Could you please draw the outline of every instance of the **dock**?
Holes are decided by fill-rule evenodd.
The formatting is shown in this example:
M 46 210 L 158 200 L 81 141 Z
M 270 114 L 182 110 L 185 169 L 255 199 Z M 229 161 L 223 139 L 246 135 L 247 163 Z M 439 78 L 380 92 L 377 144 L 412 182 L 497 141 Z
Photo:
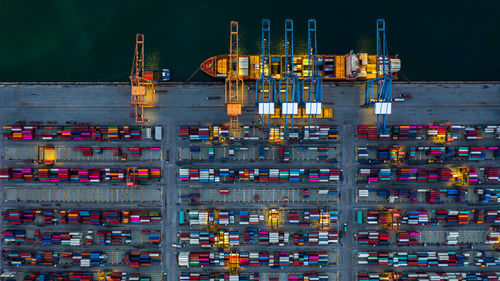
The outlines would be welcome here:
M 386 182 L 370 183 L 360 176 L 359 169 L 396 167 L 385 163 L 369 164 L 360 162 L 359 147 L 413 146 L 437 146 L 428 140 L 371 140 L 355 137 L 359 125 L 376 125 L 373 108 L 363 108 L 363 84 L 340 82 L 323 84 L 323 107 L 333 108 L 333 118 L 318 118 L 318 126 L 336 126 L 339 137 L 334 139 L 302 140 L 292 143 L 270 143 L 259 130 L 261 121 L 255 101 L 255 88 L 246 86 L 244 105 L 239 121 L 240 127 L 248 126 L 256 140 L 242 138 L 215 144 L 208 141 L 193 142 L 179 137 L 179 126 L 210 126 L 227 124 L 223 83 L 161 83 L 156 86 L 156 107 L 146 110 L 144 127 L 162 126 L 162 139 L 110 140 L 99 142 L 83 140 L 38 140 L 26 141 L 0 138 L 0 168 L 44 168 L 37 161 L 37 146 L 51 144 L 60 158 L 53 168 L 107 168 L 126 169 L 130 167 L 161 168 L 161 179 L 129 188 L 123 182 L 73 183 L 16 182 L 9 180 L 0 180 L 0 210 L 15 209 L 52 210 L 148 210 L 161 212 L 161 223 L 118 225 L 112 230 L 131 230 L 134 237 L 130 244 L 104 246 L 91 244 L 80 247 L 62 246 L 41 246 L 42 250 L 81 251 L 98 251 L 108 254 L 108 264 L 103 268 L 152 277 L 151 281 L 179 281 L 183 272 L 228 272 L 228 266 L 197 268 L 179 267 L 179 252 L 217 252 L 218 247 L 203 248 L 180 241 L 179 233 L 193 231 L 238 231 L 242 235 L 253 224 L 239 224 L 245 217 L 240 212 L 234 215 L 234 223 L 212 225 L 179 225 L 179 211 L 189 212 L 194 210 L 247 211 L 258 218 L 257 228 L 263 231 L 286 231 L 292 236 L 300 231 L 320 231 L 317 226 L 324 223 L 340 236 L 338 243 L 323 245 L 297 245 L 291 242 L 283 246 L 244 242 L 228 249 L 241 252 L 325 252 L 328 260 L 324 266 L 274 268 L 266 266 L 242 267 L 240 273 L 259 273 L 262 280 L 284 281 L 297 272 L 311 272 L 327 275 L 328 281 L 345 281 L 360 280 L 358 273 L 392 271 L 389 267 L 366 266 L 361 261 L 369 255 L 364 252 L 404 252 L 454 251 L 470 253 L 470 267 L 401 267 L 396 269 L 403 272 L 465 271 L 472 272 L 499 272 L 500 265 L 485 266 L 475 265 L 478 250 L 497 257 L 498 252 L 486 241 L 490 224 L 471 224 L 461 228 L 438 225 L 402 225 L 401 230 L 422 231 L 418 244 L 407 248 L 397 246 L 394 232 L 390 237 L 392 245 L 361 246 L 354 237 L 361 231 L 382 231 L 380 225 L 366 225 L 367 212 L 385 207 L 405 210 L 474 209 L 499 210 L 498 205 L 481 203 L 482 195 L 469 186 L 465 204 L 443 197 L 443 204 L 433 205 L 427 202 L 425 190 L 415 191 L 415 203 L 405 196 L 388 203 L 387 195 L 377 193 L 376 189 L 440 189 L 425 183 L 400 183 L 394 170 L 393 186 L 387 186 Z M 0 125 L 5 126 L 35 121 L 44 124 L 134 125 L 133 109 L 130 105 L 130 83 L 64 83 L 0 83 Z M 414 97 L 393 103 L 388 125 L 415 125 L 448 124 L 467 126 L 486 125 L 500 125 L 500 82 L 393 82 L 392 97 L 408 94 Z M 287 169 L 284 180 L 266 183 L 220 175 L 220 181 L 180 180 L 180 169 L 229 169 Z M 427 162 L 430 158 L 423 154 L 417 154 L 419 163 L 401 163 L 398 167 L 437 168 L 461 165 L 477 168 L 480 177 L 487 177 L 484 167 L 500 167 L 497 157 L 490 150 L 483 161 L 453 159 L 443 163 Z M 47 225 L 42 228 L 36 224 L 11 225 L 4 220 L 0 226 L 1 230 L 25 230 L 31 238 L 35 230 L 52 231 L 93 231 L 111 229 L 104 225 Z M 0 260 L 2 272 L 97 271 L 99 267 L 83 268 L 69 263 L 47 269 L 38 265 L 6 266 L 3 256 Z M 124 260 L 125 253 L 138 251 L 161 252 L 161 262 L 142 267 L 129 267 Z M 73 148 L 117 147 L 125 151 L 130 148 L 153 147 L 159 150 L 146 150 L 138 157 L 125 159 L 111 150 L 84 156 Z M 311 224 L 307 228 L 286 221 L 296 210 L 328 210 L 328 223 L 300 217 Z M 479 242 L 474 249 L 445 246 L 442 251 L 438 243 L 444 243 L 451 231 L 459 231 L 464 243 Z M 474 141 L 460 139 L 444 146 L 500 146 L 500 139 L 492 137 Z M 328 180 L 310 183 L 315 169 L 331 169 Z M 141 230 L 161 233 L 161 244 L 149 244 Z M 2 250 L 29 251 L 34 246 L 9 244 L 2 239 Z M 268 215 L 272 209 L 278 210 L 278 228 L 270 226 Z M 500 181 L 481 185 L 476 188 L 499 188 Z M 362 224 L 356 224 L 357 210 L 366 217 Z M 291 180 L 293 170 L 302 170 L 298 181 Z M 307 126 L 307 120 L 296 119 L 296 126 Z M 366 159 L 377 160 L 377 155 L 367 154 Z M 286 160 L 280 147 L 288 147 Z M 333 170 L 342 171 L 338 180 Z M 306 188 L 311 196 L 303 195 Z M 19 273 L 14 279 L 23 280 Z M 358 197 L 363 190 L 367 196 Z

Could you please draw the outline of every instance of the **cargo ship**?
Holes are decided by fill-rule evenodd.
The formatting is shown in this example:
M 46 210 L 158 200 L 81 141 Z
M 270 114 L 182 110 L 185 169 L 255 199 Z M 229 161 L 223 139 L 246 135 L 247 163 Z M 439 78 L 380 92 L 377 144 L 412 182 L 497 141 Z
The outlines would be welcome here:
M 377 56 L 364 53 L 354 53 L 352 52 L 346 55 L 318 55 L 317 59 L 319 74 L 325 80 L 334 80 L 338 81 L 353 80 L 367 80 L 376 78 L 377 74 L 376 67 Z M 238 59 L 238 72 L 240 77 L 244 80 L 256 80 L 260 78 L 261 74 L 261 55 L 240 55 Z M 227 77 L 228 69 L 230 68 L 229 55 L 219 55 L 210 58 L 203 62 L 200 67 L 206 74 L 216 78 L 223 78 Z M 296 77 L 301 78 L 305 78 L 311 76 L 311 70 L 309 70 L 309 59 L 308 55 L 295 55 L 293 58 L 293 72 Z M 281 79 L 285 70 L 285 55 L 271 55 L 271 76 L 277 79 Z M 386 61 L 386 69 L 390 68 L 395 80 L 401 66 L 401 62 L 397 55 L 388 58 Z M 236 63 L 232 62 L 231 68 L 236 72 Z

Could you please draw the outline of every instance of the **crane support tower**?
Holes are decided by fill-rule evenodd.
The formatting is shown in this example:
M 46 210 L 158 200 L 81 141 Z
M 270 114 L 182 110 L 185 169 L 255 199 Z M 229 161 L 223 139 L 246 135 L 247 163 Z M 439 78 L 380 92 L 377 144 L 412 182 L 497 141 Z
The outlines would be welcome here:
M 135 114 L 135 119 L 136 123 L 144 123 L 144 107 L 155 107 L 154 100 L 154 90 L 155 82 L 144 78 L 144 35 L 139 33 L 136 36 L 136 41 L 132 67 L 130 76 L 129 76 L 131 83 L 131 105 L 134 106 Z M 150 102 L 146 101 L 150 99 Z
M 316 19 L 308 19 L 308 47 L 307 78 L 301 80 L 301 101 L 305 108 L 305 114 L 309 116 L 309 120 L 308 122 L 310 128 L 311 124 L 311 116 L 314 116 L 314 127 L 316 128 L 317 115 L 322 114 L 322 93 L 323 91 L 322 78 L 319 74 L 319 63 L 317 53 L 316 24 Z
M 285 59 L 283 78 L 279 80 L 279 95 L 278 97 L 282 107 L 281 111 L 285 118 L 285 133 L 288 133 L 288 117 L 290 114 L 291 126 L 293 129 L 294 116 L 298 114 L 298 106 L 300 101 L 299 96 L 299 86 L 298 79 L 293 72 L 294 49 L 293 34 L 293 21 L 290 19 L 285 19 L 285 35 L 284 48 L 285 52 L 284 61 Z
M 364 106 L 374 106 L 374 113 L 377 117 L 377 127 L 379 134 L 386 134 L 388 129 L 386 122 L 387 115 L 390 115 L 392 111 L 392 88 L 393 72 L 391 67 L 393 60 L 389 59 L 385 29 L 385 21 L 382 19 L 378 19 L 376 23 L 377 57 L 376 65 L 377 77 L 368 81 L 364 82 L 365 90 L 365 97 Z M 399 61 L 399 59 L 395 59 L 394 62 Z
M 256 82 L 256 102 L 258 106 L 259 115 L 261 115 L 262 121 L 261 123 L 263 131 L 265 127 L 265 117 L 267 116 L 269 126 L 271 121 L 271 115 L 273 115 L 275 110 L 276 96 L 276 80 L 271 75 L 271 66 L 270 43 L 270 19 L 262 19 L 262 38 L 261 45 L 262 45 L 261 65 L 260 70 L 261 76 Z
M 238 119 L 242 112 L 243 103 L 244 97 L 243 93 L 244 83 L 239 74 L 239 58 L 238 27 L 238 22 L 234 21 L 231 21 L 230 28 L 230 51 L 228 63 L 228 74 L 225 83 L 225 104 L 230 121 L 230 129 L 237 129 L 239 126 Z

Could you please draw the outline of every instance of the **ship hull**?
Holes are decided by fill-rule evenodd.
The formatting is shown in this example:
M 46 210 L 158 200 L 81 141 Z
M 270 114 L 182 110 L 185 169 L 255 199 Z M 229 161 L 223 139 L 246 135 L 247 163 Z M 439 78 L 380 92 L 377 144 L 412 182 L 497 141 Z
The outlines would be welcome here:
M 318 69 L 319 75 L 325 80 L 339 81 L 360 80 L 367 80 L 376 78 L 376 55 L 369 55 L 365 53 L 357 53 L 359 54 L 337 55 L 318 55 Z M 210 58 L 203 62 L 200 67 L 207 75 L 217 78 L 223 79 L 227 77 L 228 69 L 232 69 L 236 72 L 236 61 L 230 64 L 228 55 L 219 55 Z M 260 78 L 261 74 L 260 63 L 261 55 L 240 55 L 238 59 L 238 74 L 244 80 L 256 80 Z M 296 55 L 293 60 L 293 74 L 299 78 L 308 78 L 312 73 L 309 69 L 308 55 Z M 278 80 L 283 78 L 285 70 L 285 55 L 272 55 L 270 67 L 271 76 Z M 400 60 L 396 57 L 392 57 L 387 60 L 390 65 L 396 79 L 400 66 Z

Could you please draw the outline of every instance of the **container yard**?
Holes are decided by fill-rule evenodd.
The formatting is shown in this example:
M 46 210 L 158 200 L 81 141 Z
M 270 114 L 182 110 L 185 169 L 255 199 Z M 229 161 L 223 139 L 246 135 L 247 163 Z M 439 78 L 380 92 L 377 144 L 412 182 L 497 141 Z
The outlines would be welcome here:
M 398 56 L 377 48 L 377 55 L 353 52 L 346 55 L 318 55 L 316 48 L 316 20 L 307 21 L 309 54 L 293 55 L 293 21 L 285 20 L 285 54 L 270 55 L 266 47 L 270 21 L 262 20 L 262 55 L 240 55 L 237 46 L 231 46 L 228 54 L 210 58 L 202 64 L 202 71 L 227 83 L 159 83 L 161 71 L 144 69 L 144 36 L 138 33 L 130 83 L 2 83 L 0 126 L 1 245 L 0 266 L 3 280 L 22 281 L 62 280 L 67 281 L 365 281 L 380 280 L 499 281 L 500 249 L 500 84 L 495 82 L 396 82 L 402 64 Z M 230 44 L 238 44 L 238 22 L 231 22 Z M 376 31 L 385 33 L 385 22 L 378 20 Z

